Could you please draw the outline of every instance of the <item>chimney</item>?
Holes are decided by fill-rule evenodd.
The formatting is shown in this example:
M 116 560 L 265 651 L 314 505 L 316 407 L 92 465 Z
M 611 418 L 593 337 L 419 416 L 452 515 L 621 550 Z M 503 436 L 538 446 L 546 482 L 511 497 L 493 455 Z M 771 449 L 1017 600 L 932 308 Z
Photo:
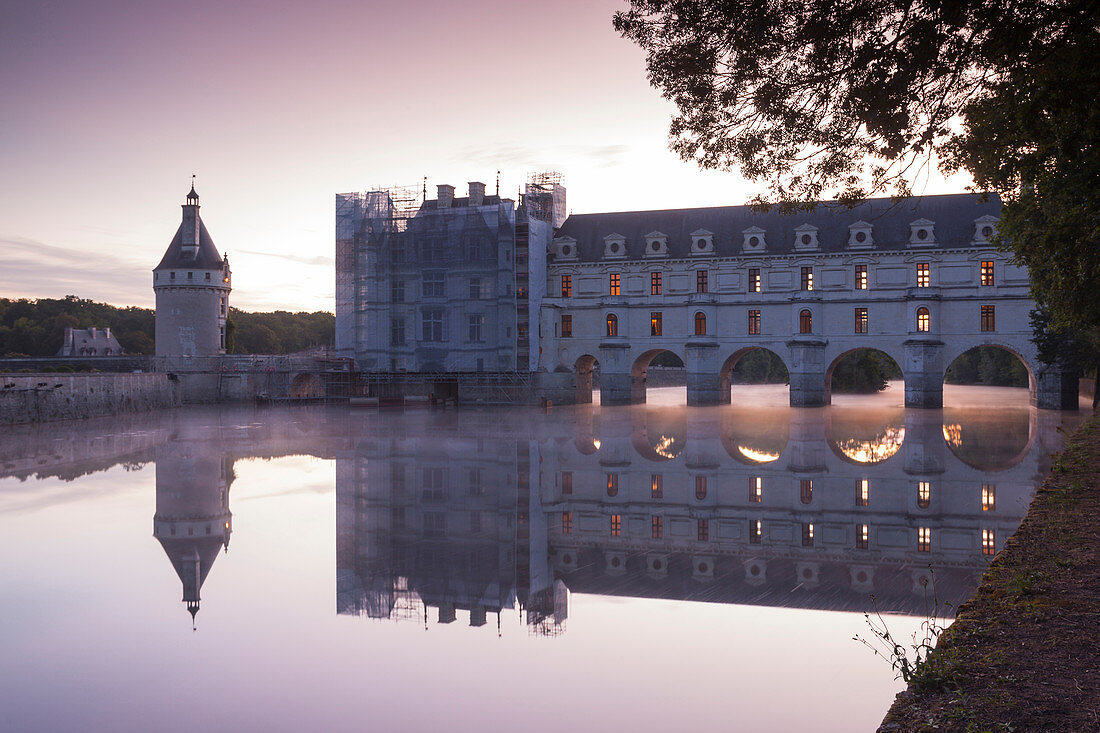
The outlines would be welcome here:
M 483 204 L 485 195 L 485 184 L 481 182 L 469 182 L 468 185 L 469 189 L 468 204 L 471 206 L 480 206 Z
M 89 328 L 90 339 L 94 341 L 96 338 L 96 327 L 93 326 Z
M 65 335 L 64 337 L 66 346 L 73 346 L 74 342 L 74 333 L 72 327 L 65 327 Z
M 109 341 L 111 337 L 111 329 L 108 327 L 104 329 L 105 333 L 105 338 Z
M 454 186 L 446 184 L 439 184 L 437 187 L 437 204 L 438 208 L 449 208 L 452 206 L 454 197 Z
M 182 245 L 185 254 L 192 255 L 196 255 L 199 244 L 199 217 L 198 213 L 199 205 L 182 205 L 183 212 Z

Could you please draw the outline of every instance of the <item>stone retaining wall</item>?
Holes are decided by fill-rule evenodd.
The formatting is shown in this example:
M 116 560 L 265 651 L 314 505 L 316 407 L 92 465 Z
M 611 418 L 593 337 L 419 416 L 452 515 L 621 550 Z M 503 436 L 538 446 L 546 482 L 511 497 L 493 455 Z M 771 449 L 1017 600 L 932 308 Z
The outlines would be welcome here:
M 166 374 L 133 373 L 68 374 L 59 373 L 42 373 L 38 374 L 0 374 L 0 425 L 41 422 L 140 412 L 177 406 L 181 403 L 178 382 L 171 382 Z

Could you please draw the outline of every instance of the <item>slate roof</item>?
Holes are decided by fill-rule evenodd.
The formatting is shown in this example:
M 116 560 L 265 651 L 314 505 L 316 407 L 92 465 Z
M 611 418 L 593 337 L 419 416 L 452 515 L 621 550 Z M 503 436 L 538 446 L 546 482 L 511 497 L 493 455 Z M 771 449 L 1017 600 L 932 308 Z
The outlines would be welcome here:
M 849 226 L 861 220 L 873 226 L 874 251 L 909 249 L 910 223 L 923 218 L 934 222 L 935 246 L 939 248 L 968 247 L 974 238 L 974 220 L 985 215 L 999 216 L 1002 202 L 994 193 L 983 203 L 979 194 L 952 194 L 914 198 L 895 203 L 888 198 L 871 199 L 851 210 L 832 202 L 821 202 L 815 211 L 784 215 L 777 212 L 756 213 L 748 206 L 738 206 L 582 214 L 569 215 L 555 236 L 577 239 L 577 261 L 603 261 L 605 235 L 617 233 L 626 237 L 626 259 L 643 259 L 646 234 L 657 230 L 668 235 L 668 259 L 685 259 L 690 256 L 691 232 L 702 229 L 714 232 L 714 257 L 741 256 L 745 229 L 755 226 L 766 230 L 766 255 L 794 254 L 795 228 L 808 223 L 818 228 L 819 253 L 869 250 L 848 250 Z
M 178 229 L 162 259 L 154 270 L 175 269 L 220 270 L 223 265 L 223 260 L 215 246 L 205 226 L 200 219 L 199 223 L 200 233 L 200 244 L 194 257 L 184 256 L 182 243 L 183 237 L 183 223 Z

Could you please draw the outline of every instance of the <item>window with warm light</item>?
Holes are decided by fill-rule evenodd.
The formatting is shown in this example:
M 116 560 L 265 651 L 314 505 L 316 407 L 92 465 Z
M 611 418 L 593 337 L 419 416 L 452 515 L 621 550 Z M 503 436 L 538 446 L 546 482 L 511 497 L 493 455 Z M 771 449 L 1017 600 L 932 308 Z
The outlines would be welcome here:
M 995 331 L 995 306 L 991 305 L 981 305 L 980 310 L 980 329 L 984 332 L 990 332 Z
M 930 552 L 931 548 L 932 535 L 932 531 L 930 527 L 918 527 L 918 537 L 917 550 L 920 552 Z
M 813 483 L 812 479 L 802 479 L 800 482 L 800 502 L 803 504 L 808 504 L 812 502 L 813 494 Z
M 864 290 L 868 289 L 868 270 L 867 265 L 855 265 L 855 289 Z
M 813 523 L 802 523 L 802 546 L 807 547 L 812 547 L 814 544 L 814 527 Z
M 663 536 L 663 517 L 656 515 L 651 515 L 651 537 L 654 539 L 661 539 Z
M 761 327 L 761 311 L 757 309 L 750 309 L 748 312 L 748 331 L 749 335 L 759 335 Z
M 748 272 L 748 292 L 759 293 L 761 292 L 761 276 L 760 269 L 756 268 L 750 268 Z
M 606 476 L 606 492 L 609 497 L 613 497 L 617 495 L 619 487 L 619 475 L 616 473 L 608 473 Z
M 931 483 L 922 481 L 923 482 L 918 482 L 917 495 L 917 506 L 920 508 L 927 508 L 930 506 L 931 492 Z
M 868 333 L 868 309 L 865 307 L 858 307 L 854 309 L 854 332 L 858 334 L 864 334 Z
M 982 286 L 994 286 L 994 261 L 982 261 L 980 268 L 980 282 Z
M 662 271 L 651 272 L 651 295 L 660 295 L 662 292 Z
M 661 336 L 663 333 L 663 316 L 662 312 L 651 312 L 651 336 Z
M 651 498 L 658 499 L 663 498 L 663 476 L 660 474 L 651 474 Z
M 562 495 L 572 495 L 573 491 L 573 473 L 570 471 L 563 471 L 560 476 L 561 492 Z
M 995 499 L 996 487 L 992 484 L 983 484 L 981 491 L 981 503 L 983 511 L 993 511 L 995 508 Z
M 756 476 L 758 477 L 751 477 L 749 481 L 749 501 L 753 503 L 761 503 L 762 497 L 762 477 Z
M 917 275 L 917 287 L 925 288 L 930 286 L 930 263 L 919 263 L 916 265 Z
M 855 543 L 856 549 L 868 549 L 869 545 L 869 525 L 865 524 L 856 524 L 856 539 Z
M 606 320 L 606 335 L 609 337 L 616 337 L 618 332 L 617 323 L 617 316 L 614 314 L 608 314 Z
M 923 306 L 918 308 L 916 312 L 917 318 L 917 332 L 926 332 L 930 331 L 930 313 L 928 308 Z
M 697 312 L 694 317 L 694 334 L 698 336 L 706 335 L 707 331 L 706 322 L 706 315 L 701 312 Z
M 571 534 L 573 523 L 571 511 L 564 511 L 561 515 L 561 530 L 562 534 Z
M 995 533 L 993 529 L 982 529 L 982 555 L 995 555 Z
M 610 273 L 609 278 L 609 295 L 617 296 L 621 294 L 620 287 L 620 273 Z
M 861 479 L 857 485 L 857 494 L 856 505 L 859 506 L 864 507 L 868 506 L 869 500 L 869 479 Z
M 561 297 L 568 298 L 572 296 L 572 275 L 561 275 Z
M 610 518 L 610 536 L 621 536 L 622 530 L 622 518 L 621 514 L 612 514 Z
M 812 291 L 814 288 L 814 282 L 813 267 L 801 267 L 801 290 L 806 291 Z
M 751 544 L 758 544 L 761 542 L 762 526 L 762 520 L 749 520 L 749 540 Z
M 799 330 L 801 334 L 812 334 L 812 316 L 811 311 L 807 309 L 800 310 L 799 319 Z

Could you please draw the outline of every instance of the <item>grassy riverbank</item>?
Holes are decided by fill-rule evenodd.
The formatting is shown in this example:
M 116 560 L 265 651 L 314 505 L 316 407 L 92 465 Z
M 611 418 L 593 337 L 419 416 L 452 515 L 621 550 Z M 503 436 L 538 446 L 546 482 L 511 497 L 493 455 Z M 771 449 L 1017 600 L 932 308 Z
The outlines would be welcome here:
M 898 696 L 879 732 L 945 731 L 1100 731 L 1100 416 L 1094 415 L 1072 436 L 1065 451 L 1055 459 L 1053 469 L 1034 499 L 1022 526 L 993 561 L 973 599 L 960 608 L 955 623 L 945 632 L 919 680 Z

